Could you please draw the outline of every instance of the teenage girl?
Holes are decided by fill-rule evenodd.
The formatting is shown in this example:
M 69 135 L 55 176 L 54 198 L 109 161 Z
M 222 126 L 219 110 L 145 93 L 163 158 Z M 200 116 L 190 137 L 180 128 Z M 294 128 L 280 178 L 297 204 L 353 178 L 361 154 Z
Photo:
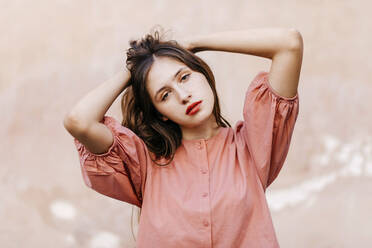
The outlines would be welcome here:
M 276 178 L 286 159 L 299 109 L 299 100 L 297 91 L 303 55 L 303 43 L 301 35 L 296 29 L 262 28 L 236 31 L 228 31 L 197 36 L 179 41 L 162 39 L 157 31 L 138 40 L 130 40 L 125 68 L 82 98 L 64 119 L 64 126 L 73 137 L 79 155 L 83 178 L 87 186 L 104 195 L 138 206 L 141 210 L 136 248 L 199 247 L 229 248 L 248 247 L 279 247 L 265 196 L 265 190 Z M 264 57 L 272 60 L 270 71 L 259 71 L 252 81 L 246 80 L 243 120 L 239 120 L 233 127 L 222 117 L 213 73 L 206 63 L 194 53 L 207 50 L 240 53 Z M 121 122 L 105 114 L 113 102 L 123 91 L 122 106 L 123 118 Z

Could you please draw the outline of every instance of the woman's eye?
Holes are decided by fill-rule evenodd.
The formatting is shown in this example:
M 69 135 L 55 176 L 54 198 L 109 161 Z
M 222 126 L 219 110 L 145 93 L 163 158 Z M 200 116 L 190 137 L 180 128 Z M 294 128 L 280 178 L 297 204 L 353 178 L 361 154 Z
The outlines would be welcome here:
M 167 95 L 168 95 L 168 92 L 164 94 L 162 98 L 162 102 L 163 101 L 165 100 Z
M 184 78 L 185 79 L 191 74 L 185 74 L 181 79 L 181 82 Z

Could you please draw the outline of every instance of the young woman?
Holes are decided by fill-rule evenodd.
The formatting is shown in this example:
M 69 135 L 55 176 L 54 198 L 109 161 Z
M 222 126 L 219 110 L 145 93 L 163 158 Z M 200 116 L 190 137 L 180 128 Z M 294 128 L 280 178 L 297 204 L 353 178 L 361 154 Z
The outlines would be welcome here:
M 229 31 L 200 36 L 178 42 L 171 40 L 166 41 L 159 38 L 159 33 L 149 34 L 137 41 L 131 41 L 127 54 L 127 67 L 112 78 L 93 90 L 77 103 L 64 120 L 64 126 L 73 136 L 79 154 L 83 178 L 87 186 L 107 196 L 138 206 L 141 210 L 137 240 L 137 247 L 213 247 L 217 248 L 236 247 L 279 247 L 265 196 L 265 190 L 274 181 L 282 167 L 287 155 L 299 110 L 298 85 L 303 53 L 303 42 L 300 33 L 296 29 L 264 28 L 236 31 Z M 272 60 L 270 72 L 260 71 L 247 86 L 243 109 L 244 120 L 238 121 L 233 128 L 221 115 L 213 74 L 207 64 L 194 53 L 207 50 L 240 53 L 264 57 Z M 123 90 L 122 104 L 123 119 L 121 123 L 112 117 L 105 115 L 106 111 Z

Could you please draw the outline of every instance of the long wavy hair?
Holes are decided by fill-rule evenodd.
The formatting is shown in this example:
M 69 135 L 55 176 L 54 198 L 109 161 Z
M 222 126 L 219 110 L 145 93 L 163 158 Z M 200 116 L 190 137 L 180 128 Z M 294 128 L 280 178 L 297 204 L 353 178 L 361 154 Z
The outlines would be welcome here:
M 154 106 L 146 88 L 146 84 L 149 70 L 154 62 L 154 57 L 168 57 L 182 62 L 192 70 L 202 73 L 206 78 L 214 94 L 214 107 L 212 112 L 215 117 L 218 126 L 223 127 L 231 126 L 229 122 L 221 115 L 218 95 L 216 89 L 214 76 L 209 66 L 199 57 L 192 52 L 183 47 L 174 40 L 165 40 L 161 38 L 159 31 L 155 30 L 154 34 L 149 33 L 142 39 L 129 41 L 130 47 L 127 52 L 126 68 L 131 72 L 131 77 L 125 89 L 121 102 L 121 106 L 123 117 L 122 125 L 129 128 L 143 140 L 154 159 L 152 159 L 155 164 L 159 166 L 163 166 L 167 165 L 172 161 L 177 148 L 181 145 L 182 139 L 182 133 L 178 124 L 169 119 L 166 121 L 162 120 L 162 115 Z M 156 161 L 161 158 L 166 158 L 168 162 L 164 164 L 158 164 Z M 140 211 L 137 218 L 139 222 Z M 131 222 L 133 222 L 133 210 Z

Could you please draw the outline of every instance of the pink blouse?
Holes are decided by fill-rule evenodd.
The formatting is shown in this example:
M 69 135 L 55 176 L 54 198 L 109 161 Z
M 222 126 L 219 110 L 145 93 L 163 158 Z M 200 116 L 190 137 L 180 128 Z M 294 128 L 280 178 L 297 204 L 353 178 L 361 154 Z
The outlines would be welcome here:
M 104 116 L 102 121 L 114 134 L 114 142 L 105 154 L 92 154 L 75 137 L 74 141 L 78 151 L 84 181 L 87 186 L 104 195 L 142 207 L 137 237 L 137 248 L 150 247 L 225 248 L 252 247 L 279 247 L 265 196 L 265 190 L 279 174 L 287 155 L 299 109 L 298 92 L 295 97 L 289 98 L 281 96 L 273 90 L 268 81 L 268 72 L 261 71 L 255 77 L 246 91 L 243 112 L 244 120 L 239 120 L 234 127 L 220 128 L 216 135 L 208 139 L 182 140 L 182 145 L 177 149 L 173 162 L 164 167 L 159 167 L 152 162 L 146 144 L 131 130 L 123 126 L 114 117 Z

